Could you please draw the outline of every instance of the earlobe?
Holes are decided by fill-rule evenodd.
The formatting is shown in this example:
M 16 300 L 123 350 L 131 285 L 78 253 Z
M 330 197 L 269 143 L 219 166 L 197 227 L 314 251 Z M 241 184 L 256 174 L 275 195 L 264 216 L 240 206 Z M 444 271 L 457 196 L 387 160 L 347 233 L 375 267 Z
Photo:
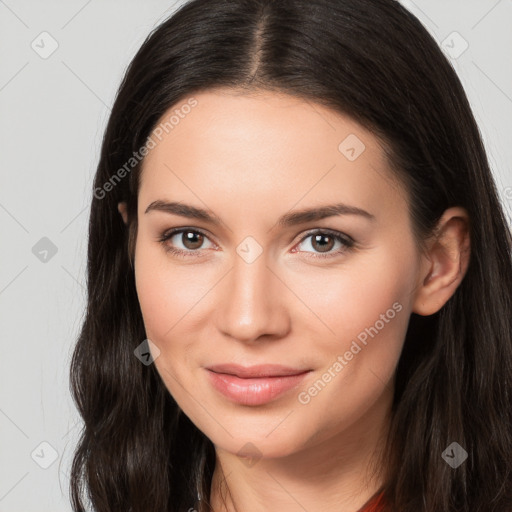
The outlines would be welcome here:
M 125 224 L 127 224 L 128 220 L 127 211 L 127 203 L 125 202 L 119 202 L 118 205 L 118 210 L 122 217 Z
M 454 207 L 445 211 L 438 224 L 436 235 L 429 245 L 428 255 L 424 255 L 424 263 L 420 277 L 420 285 L 416 292 L 412 311 L 423 316 L 429 316 L 439 311 L 455 292 L 465 275 L 469 265 L 470 251 L 469 218 L 466 209 L 459 207 Z

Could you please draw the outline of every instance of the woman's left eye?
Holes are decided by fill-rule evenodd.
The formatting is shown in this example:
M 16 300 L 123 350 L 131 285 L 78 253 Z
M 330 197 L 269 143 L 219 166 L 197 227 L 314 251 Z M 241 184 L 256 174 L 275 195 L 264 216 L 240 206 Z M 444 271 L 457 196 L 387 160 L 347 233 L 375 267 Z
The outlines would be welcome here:
M 350 237 L 339 232 L 325 229 L 307 233 L 295 247 L 299 248 L 298 250 L 294 248 L 291 252 L 313 252 L 313 257 L 318 258 L 323 258 L 336 256 L 349 250 L 355 245 L 355 241 Z M 164 233 L 159 237 L 158 241 L 162 243 L 166 251 L 182 257 L 192 256 L 196 256 L 200 255 L 200 250 L 214 247 L 216 245 L 211 242 L 206 234 L 196 229 L 184 228 L 178 228 Z M 210 242 L 211 246 L 203 247 L 206 241 Z M 312 248 L 314 251 L 308 251 L 307 247 Z
M 304 244 L 308 247 L 313 249 L 313 257 L 318 258 L 323 258 L 336 256 L 349 250 L 354 247 L 355 241 L 350 237 L 339 232 L 327 230 L 317 230 L 317 231 L 307 234 L 296 247 L 299 247 Z M 301 248 L 300 251 L 307 252 L 311 252 Z M 339 244 L 337 249 L 333 250 L 337 243 Z M 306 243 L 307 239 L 310 241 Z

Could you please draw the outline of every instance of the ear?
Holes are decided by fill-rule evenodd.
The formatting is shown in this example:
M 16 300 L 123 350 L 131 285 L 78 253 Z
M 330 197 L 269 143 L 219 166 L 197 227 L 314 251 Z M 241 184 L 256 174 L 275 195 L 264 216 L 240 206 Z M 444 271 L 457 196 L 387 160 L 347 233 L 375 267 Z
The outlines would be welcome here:
M 460 207 L 454 207 L 446 210 L 437 224 L 436 233 L 432 240 L 428 242 L 428 254 L 422 256 L 420 283 L 416 291 L 412 311 L 423 316 L 431 315 L 439 311 L 455 292 L 468 269 L 470 254 L 469 217 L 466 210 Z
M 127 209 L 127 203 L 125 202 L 119 202 L 118 205 L 118 210 L 122 217 L 125 224 L 127 224 L 128 220 Z

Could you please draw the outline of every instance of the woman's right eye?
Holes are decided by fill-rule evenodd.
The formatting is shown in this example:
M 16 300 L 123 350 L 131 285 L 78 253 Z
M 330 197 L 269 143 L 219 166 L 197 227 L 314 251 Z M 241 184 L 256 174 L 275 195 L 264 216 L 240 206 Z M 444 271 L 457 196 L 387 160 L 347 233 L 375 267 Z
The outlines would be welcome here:
M 170 252 L 179 256 L 197 256 L 201 249 L 205 249 L 204 245 L 205 241 L 209 241 L 214 248 L 214 244 L 210 241 L 206 234 L 199 230 L 187 228 L 179 228 L 163 233 L 159 239 L 167 252 Z

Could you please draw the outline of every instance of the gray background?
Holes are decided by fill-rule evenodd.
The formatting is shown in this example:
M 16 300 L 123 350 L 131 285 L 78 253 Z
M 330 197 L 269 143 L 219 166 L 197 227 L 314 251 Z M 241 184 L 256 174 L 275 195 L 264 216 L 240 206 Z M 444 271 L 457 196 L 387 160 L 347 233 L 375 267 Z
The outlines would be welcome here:
M 50 1 L 0 0 L 0 168 L 1 172 L 0 219 L 2 245 L 0 271 L 0 302 L 2 355 L 0 361 L 0 512 L 70 511 L 68 481 L 71 457 L 80 423 L 68 390 L 69 361 L 84 312 L 88 208 L 101 139 L 115 93 L 126 67 L 147 34 L 182 2 L 159 1 L 83 0 Z M 449 56 L 463 82 L 486 145 L 496 182 L 510 220 L 512 203 L 512 0 L 404 0 L 404 4 L 420 19 Z M 55 43 L 59 47 L 48 56 Z

